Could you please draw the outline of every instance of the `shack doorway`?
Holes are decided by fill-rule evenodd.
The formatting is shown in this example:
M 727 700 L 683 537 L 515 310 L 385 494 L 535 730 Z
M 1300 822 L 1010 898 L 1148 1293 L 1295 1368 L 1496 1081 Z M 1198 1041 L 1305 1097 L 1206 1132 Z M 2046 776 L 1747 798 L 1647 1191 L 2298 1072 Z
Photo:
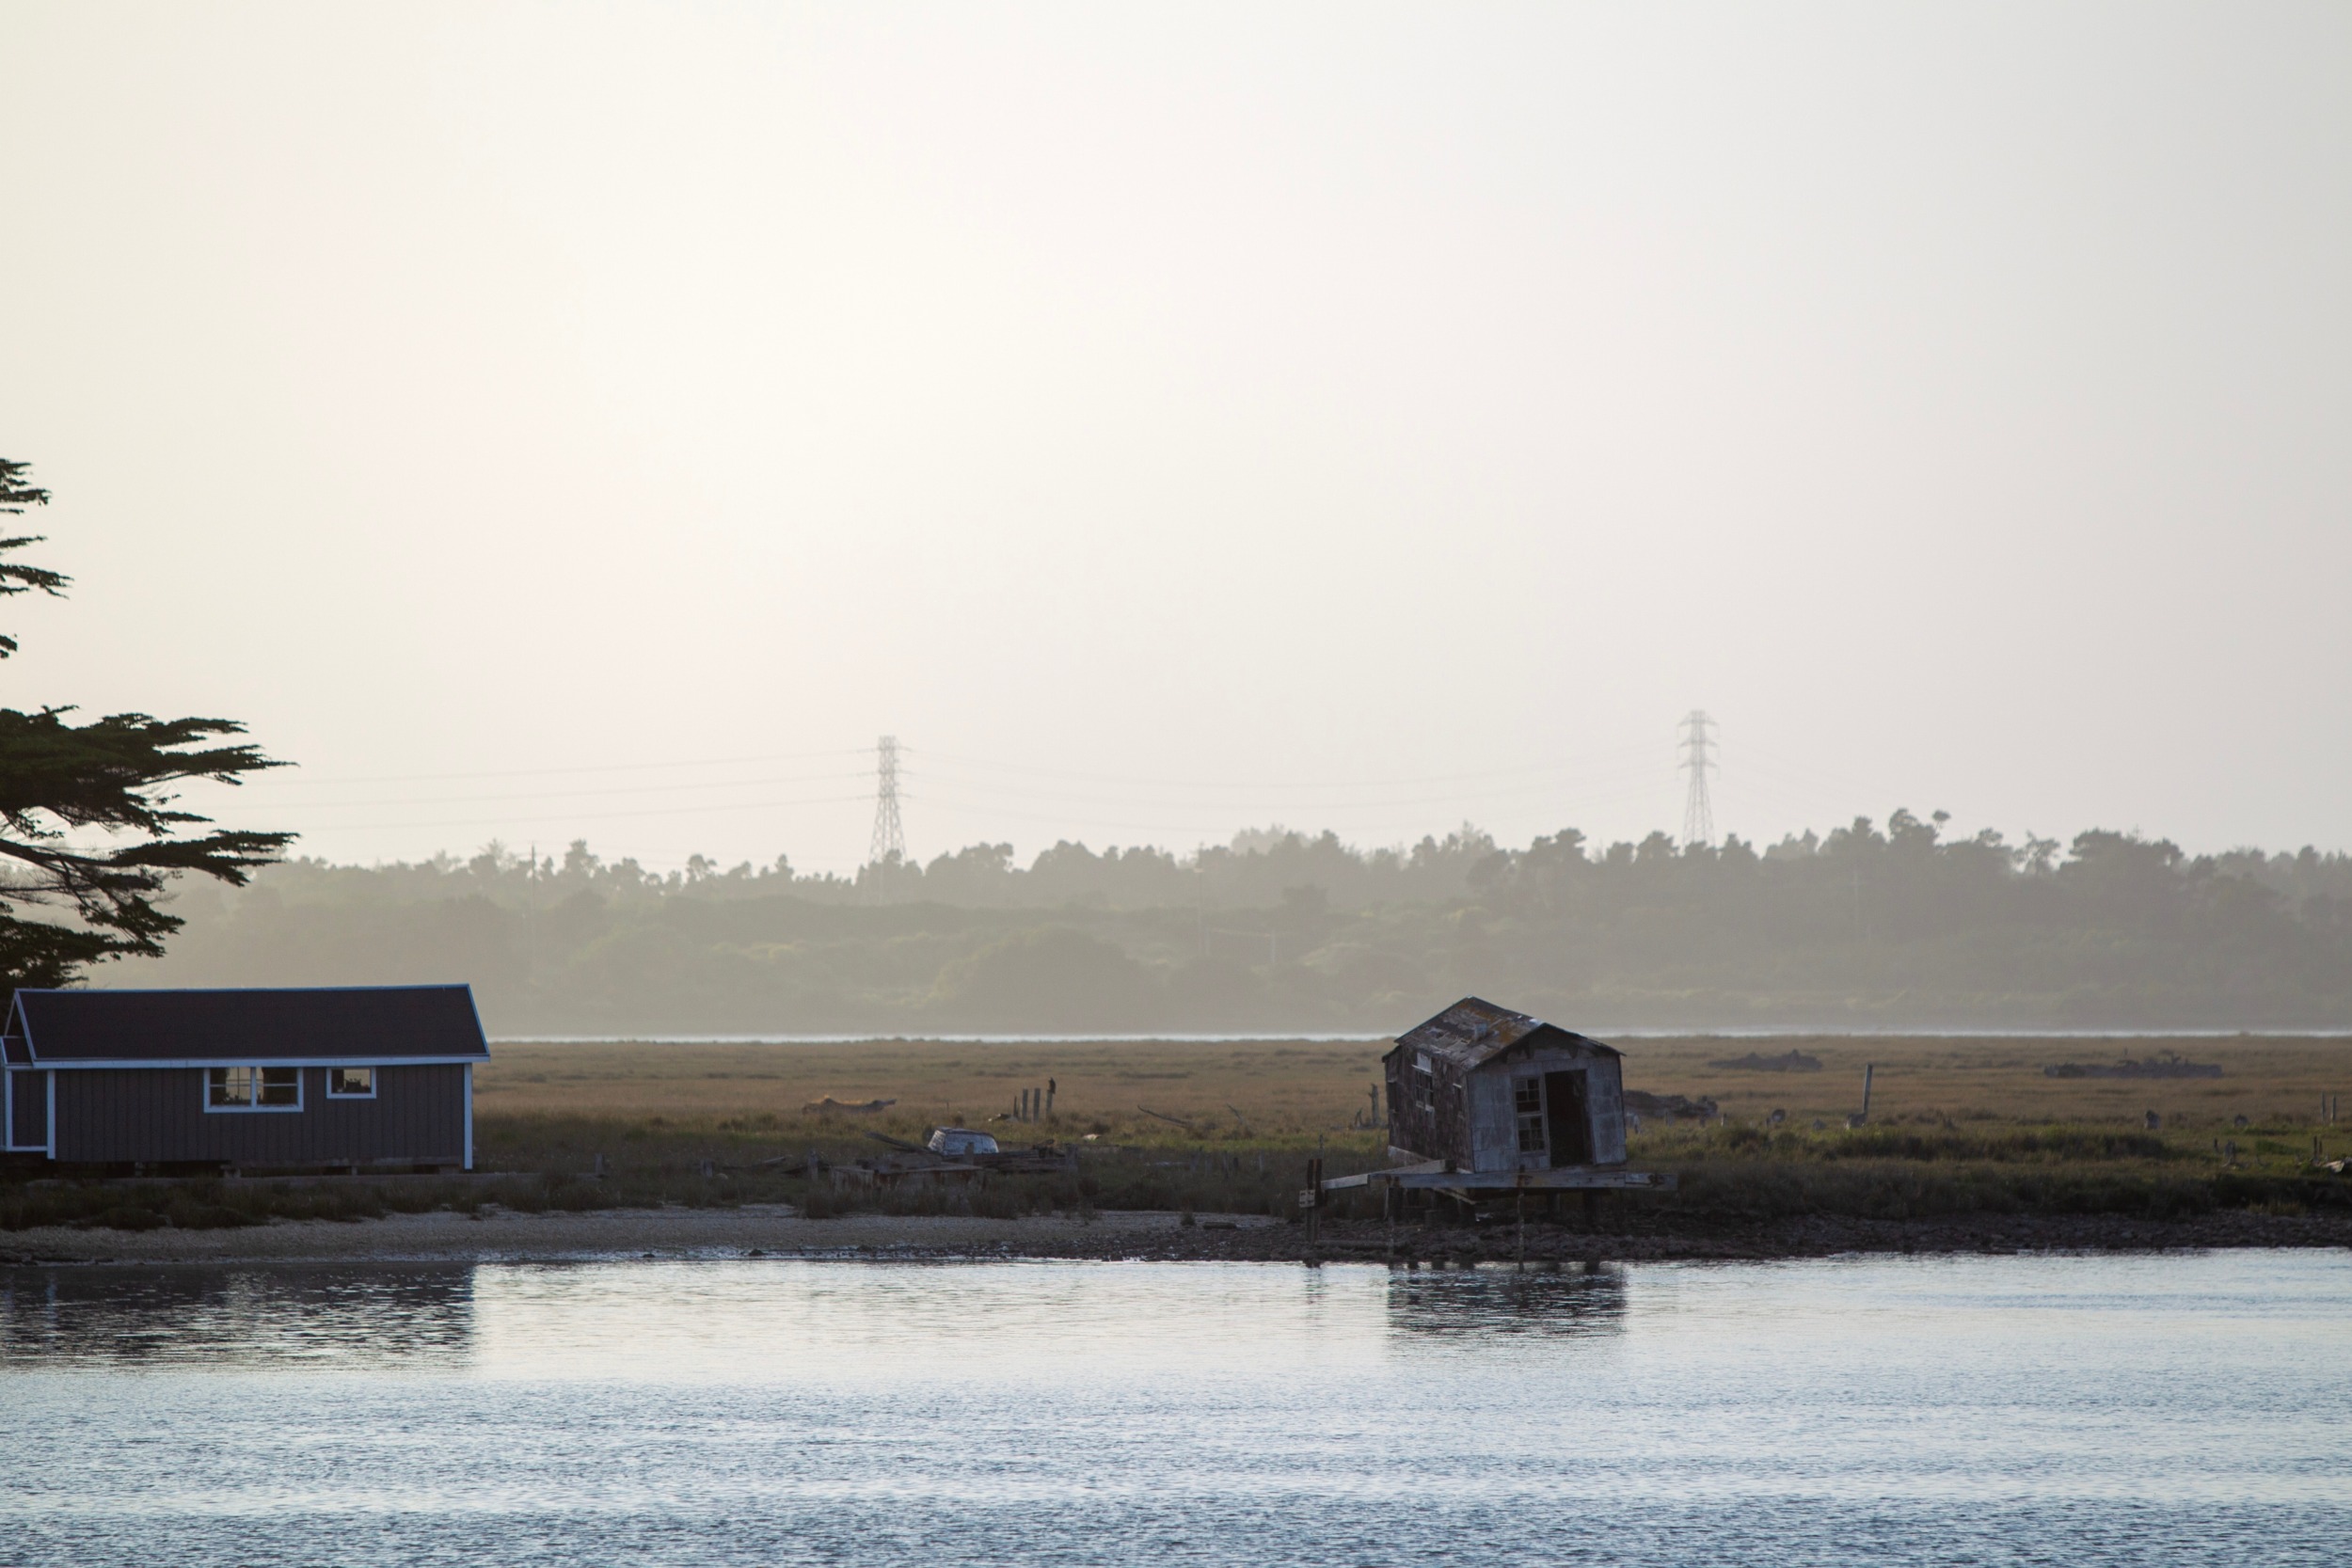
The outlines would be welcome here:
M 1593 1162 L 1586 1088 L 1586 1072 L 1569 1070 L 1545 1073 L 1543 1083 L 1551 1166 L 1555 1168 L 1585 1165 Z

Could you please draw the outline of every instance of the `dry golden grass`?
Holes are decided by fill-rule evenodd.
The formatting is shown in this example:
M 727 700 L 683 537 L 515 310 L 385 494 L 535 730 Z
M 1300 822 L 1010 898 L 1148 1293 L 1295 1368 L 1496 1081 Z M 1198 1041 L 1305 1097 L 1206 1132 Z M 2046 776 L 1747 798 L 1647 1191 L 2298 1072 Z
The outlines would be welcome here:
M 2352 1039 L 2240 1036 L 2230 1037 L 2137 1038 L 1838 1037 L 1756 1041 L 1716 1038 L 1624 1040 L 1629 1087 L 1714 1098 L 1734 1119 L 1753 1119 L 1781 1107 L 1793 1118 L 1837 1119 L 1860 1108 L 1865 1064 L 1876 1064 L 1871 1107 L 1873 1121 L 1926 1116 L 2019 1122 L 2139 1122 L 2149 1109 L 2159 1112 L 2168 1127 L 2226 1124 L 2241 1114 L 2253 1122 L 2304 1126 L 2317 1120 L 2322 1093 L 2340 1093 L 2352 1082 Z M 2060 1063 L 2110 1064 L 2127 1056 L 2141 1060 L 2165 1052 L 2223 1068 L 2221 1079 L 2053 1079 L 2042 1069 Z M 1820 1059 L 1820 1072 L 1788 1073 L 1724 1070 L 1708 1064 L 1757 1053 L 1771 1057 L 1793 1049 Z
M 637 1118 L 659 1115 L 673 1121 L 771 1117 L 787 1124 L 802 1123 L 803 1106 L 830 1096 L 848 1103 L 885 1098 L 899 1102 L 883 1118 L 841 1115 L 827 1119 L 843 1127 L 891 1128 L 923 1122 L 980 1123 L 1011 1110 L 1020 1090 L 1055 1085 L 1057 1128 L 1184 1132 L 1142 1115 L 1139 1106 L 1231 1132 L 1299 1132 L 1341 1126 L 1372 1109 L 1368 1091 L 1379 1077 L 1379 1044 L 1279 1041 L 1241 1043 L 1151 1042 L 986 1044 L 892 1040 L 837 1044 L 501 1044 L 476 1081 L 480 1114 Z
M 798 1125 L 804 1104 L 824 1098 L 899 1101 L 876 1126 L 985 1121 L 1011 1108 L 1018 1090 L 1057 1081 L 1057 1130 L 1098 1126 L 1123 1135 L 1186 1134 L 1140 1114 L 1144 1106 L 1233 1134 L 1283 1135 L 1343 1129 L 1368 1109 L 1385 1042 L 1041 1042 L 1012 1044 L 907 1041 L 740 1044 L 501 1043 L 478 1080 L 482 1114 L 695 1121 L 766 1117 Z M 1838 1121 L 1860 1106 L 1864 1064 L 1876 1064 L 1871 1118 L 2137 1124 L 2153 1108 L 2171 1126 L 2225 1126 L 2241 1114 L 2253 1122 L 2299 1127 L 2317 1121 L 2321 1095 L 2352 1086 L 2352 1039 L 2246 1036 L 2225 1038 L 2135 1039 L 1997 1037 L 1623 1038 L 1629 1088 L 1713 1098 L 1734 1119 L 1752 1120 L 1781 1108 L 1793 1119 Z M 2168 1051 L 2224 1067 L 2219 1080 L 2050 1079 L 2042 1069 L 2063 1061 L 2096 1063 Z M 1719 1069 L 1711 1062 L 1794 1049 L 1821 1059 L 1820 1072 L 1779 1073 Z M 836 1117 L 843 1128 L 868 1125 L 862 1117 Z

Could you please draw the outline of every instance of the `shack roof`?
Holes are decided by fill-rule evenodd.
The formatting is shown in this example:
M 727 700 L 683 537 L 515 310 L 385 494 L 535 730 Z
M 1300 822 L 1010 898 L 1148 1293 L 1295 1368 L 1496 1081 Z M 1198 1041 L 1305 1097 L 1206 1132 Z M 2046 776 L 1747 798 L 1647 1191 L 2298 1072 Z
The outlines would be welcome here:
M 1466 998 L 1398 1037 L 1394 1052 L 1409 1051 L 1447 1056 L 1465 1067 L 1475 1067 L 1518 1045 L 1565 1047 L 1620 1055 L 1612 1046 L 1475 997 Z
M 21 1064 L 68 1066 L 298 1062 L 310 1064 L 487 1061 L 488 1046 L 468 985 L 300 989 L 100 990 L 18 990 L 8 1016 L 8 1059 Z

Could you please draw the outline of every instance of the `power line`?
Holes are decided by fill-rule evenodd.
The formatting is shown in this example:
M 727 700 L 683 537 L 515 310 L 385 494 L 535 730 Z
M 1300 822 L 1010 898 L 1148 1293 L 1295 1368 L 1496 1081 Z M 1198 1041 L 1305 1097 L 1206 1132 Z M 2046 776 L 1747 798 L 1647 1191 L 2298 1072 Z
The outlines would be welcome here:
M 1536 795 L 1559 797 L 1563 792 L 1636 784 L 1645 788 L 1655 788 L 1654 761 L 1649 768 L 1583 775 L 1571 773 L 1530 783 L 1470 788 L 1447 794 L 1397 797 L 1362 793 L 1351 798 L 1310 799 L 1278 798 L 1278 789 L 1264 789 L 1254 802 L 1127 796 L 1108 790 L 1059 790 L 1025 784 L 999 784 L 929 769 L 921 775 L 929 782 L 926 792 L 942 789 L 961 794 L 1008 798 L 1025 801 L 1070 800 L 1084 802 L 1115 802 L 1124 809 L 1161 807 L 1195 812 L 1342 812 L 1363 809 L 1391 809 L 1425 805 L 1461 804 L 1474 808 L 1478 802 Z M 1337 786 L 1311 786 L 1327 790 Z
M 572 774 L 655 770 L 800 760 L 861 754 L 865 748 L 723 757 L 486 771 L 345 777 L 303 775 L 301 783 L 334 784 L 401 783 L 500 778 L 516 778 Z
M 903 862 L 905 854 L 898 789 L 898 744 L 895 736 L 885 735 L 878 740 L 876 812 L 870 848 L 870 863 Z
M 866 795 L 849 795 L 775 800 L 673 805 L 644 809 L 582 813 L 571 811 L 419 821 L 336 823 L 307 831 L 312 833 L 353 832 L 427 828 L 488 827 L 531 828 L 651 816 L 672 818 L 688 814 L 764 811 L 864 800 Z
M 1685 847 L 1713 844 L 1714 832 L 1708 780 L 1708 771 L 1716 766 L 1709 759 L 1710 733 L 1715 724 L 1703 710 L 1692 709 L 1679 723 L 1685 738 L 1679 743 L 1686 755 L 1679 767 L 1690 774 L 1685 804 L 1682 837 Z
M 353 800 L 271 800 L 269 811 L 328 810 L 392 805 L 473 804 L 504 801 L 543 801 L 723 789 L 771 788 L 775 785 L 865 777 L 864 770 L 640 785 L 623 785 L 583 790 L 561 790 L 451 797 L 402 797 Z
M 1631 745 L 1592 751 L 1571 763 L 1533 762 L 1476 771 L 1368 779 L 1361 773 L 1342 781 L 1188 780 L 1076 772 L 1058 767 L 1009 763 L 909 747 L 901 749 L 926 762 L 943 762 L 994 771 L 1048 777 L 1067 782 L 1261 794 L 1274 791 L 1352 789 L 1466 782 L 1532 774 L 1572 774 L 1590 771 L 1597 764 L 1634 755 L 1646 748 Z

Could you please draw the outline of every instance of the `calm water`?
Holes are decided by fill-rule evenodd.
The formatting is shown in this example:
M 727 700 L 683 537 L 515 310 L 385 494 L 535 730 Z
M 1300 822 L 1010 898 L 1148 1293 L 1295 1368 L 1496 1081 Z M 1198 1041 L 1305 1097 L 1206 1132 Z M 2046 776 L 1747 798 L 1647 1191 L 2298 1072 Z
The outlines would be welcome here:
M 2244 1253 L 2169 1258 L 1836 1261 L 1512 1276 L 1262 1265 L 679 1263 L 293 1270 L 17 1270 L 0 1277 L 0 1563 L 2350 1563 L 2352 1546 L 2352 1256 Z

